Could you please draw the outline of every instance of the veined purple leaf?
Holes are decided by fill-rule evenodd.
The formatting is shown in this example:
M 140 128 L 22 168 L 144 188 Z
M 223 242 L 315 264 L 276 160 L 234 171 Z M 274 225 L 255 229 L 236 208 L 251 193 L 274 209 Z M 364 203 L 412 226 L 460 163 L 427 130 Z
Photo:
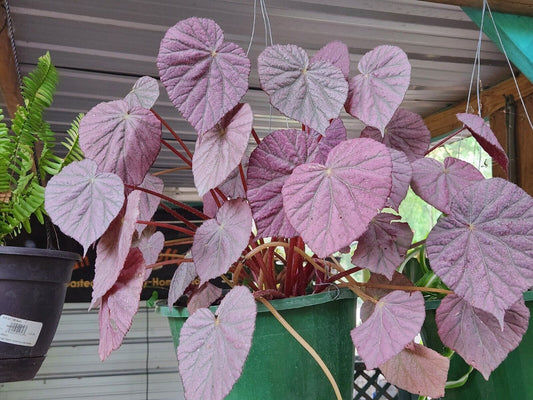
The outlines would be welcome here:
M 282 192 L 285 211 L 291 224 L 315 253 L 322 258 L 348 245 L 365 232 L 368 224 L 384 205 L 390 193 L 392 164 L 389 151 L 384 145 L 370 139 L 355 138 L 341 143 L 331 150 L 325 164 L 308 163 L 296 167 L 283 186 Z
M 250 71 L 250 62 L 245 53 L 238 45 L 228 42 L 224 42 L 224 33 L 213 20 L 193 17 L 181 21 L 167 31 L 161 43 L 157 64 L 161 81 L 164 85 L 172 102 L 192 125 L 199 134 L 203 133 L 214 127 L 217 122 L 228 112 L 234 108 L 248 89 L 248 78 Z
M 492 178 L 472 184 L 456 195 L 451 204 L 451 213 L 446 217 L 440 219 L 429 235 L 426 242 L 428 256 L 432 268 L 447 286 L 473 306 L 493 314 L 503 328 L 505 310 L 510 307 L 522 296 L 522 292 L 533 286 L 533 234 L 530 228 L 533 223 L 533 199 L 519 187 L 500 178 Z
M 132 248 L 126 260 L 125 266 L 116 282 L 106 295 L 102 298 L 102 305 L 99 312 L 100 340 L 98 352 L 101 360 L 104 361 L 112 352 L 120 347 L 124 337 L 130 328 L 132 320 L 138 309 L 140 297 L 144 280 L 145 268 L 143 257 L 139 249 Z
M 148 109 L 152 108 L 159 96 L 159 85 L 157 80 L 149 76 L 143 76 L 136 81 L 132 89 L 126 96 L 124 99 L 131 107 L 139 107 L 143 108 Z
M 139 208 L 140 211 L 138 220 L 150 221 L 160 204 L 160 198 L 145 192 L 142 192 L 140 199 Z M 148 173 L 139 187 L 150 190 L 161 194 L 163 192 L 164 184 L 161 179 Z M 136 229 L 139 235 L 140 235 L 147 225 L 137 224 Z
M 198 137 L 193 158 L 193 169 L 194 180 L 200 196 L 202 196 L 211 189 L 215 188 L 222 183 L 239 164 L 247 147 L 252 127 L 253 115 L 249 104 L 238 104 L 231 112 L 226 115 L 212 128 Z
M 253 333 L 255 328 L 256 308 L 255 300 L 247 288 L 239 286 L 232 289 L 222 301 L 215 314 L 205 308 L 199 310 L 186 320 L 181 330 L 179 343 L 177 351 L 179 371 L 182 378 L 185 391 L 185 395 L 188 400 L 222 400 L 231 390 L 234 384 L 240 376 L 251 346 Z
M 398 212 L 401 203 L 407 194 L 410 184 L 412 176 L 412 167 L 407 157 L 403 152 L 390 148 L 389 150 L 391 155 L 392 163 L 392 187 L 390 195 L 385 204 Z
M 443 163 L 431 158 L 425 158 L 415 161 L 412 166 L 413 172 L 411 184 L 413 191 L 425 201 L 439 210 L 446 214 L 450 214 L 451 201 L 458 193 L 463 191 L 469 184 L 485 179 L 479 170 L 469 163 L 452 157 L 447 157 Z
M 311 59 L 311 63 L 315 63 L 319 61 L 326 61 L 338 67 L 342 72 L 347 81 L 349 77 L 349 70 L 350 62 L 349 51 L 347 45 L 342 42 L 338 41 L 334 41 L 327 44 L 318 51 Z
M 120 177 L 111 173 L 99 173 L 95 162 L 89 159 L 69 164 L 57 175 L 51 178 L 45 190 L 45 208 L 53 222 L 66 234 L 78 241 L 84 248 L 84 254 L 90 245 L 103 234 L 120 211 L 124 202 L 124 186 Z
M 238 260 L 242 252 L 248 244 L 251 232 L 252 222 L 252 216 L 250 208 L 247 202 L 241 199 L 226 201 L 219 210 L 215 219 L 211 219 L 204 222 L 198 229 L 195 234 L 192 249 L 192 255 L 197 271 L 202 283 L 203 283 L 222 274 L 226 273 L 231 264 Z
M 98 171 L 115 173 L 121 177 L 126 184 L 140 185 L 159 153 L 161 145 L 161 122 L 148 110 L 138 107 L 131 107 L 124 99 L 108 102 L 103 102 L 92 108 L 81 120 L 79 130 L 79 138 L 80 146 L 86 157 L 95 161 L 98 165 Z
M 347 134 L 345 126 L 340 118 L 334 119 L 326 130 L 324 135 L 321 139 L 318 144 L 318 152 L 313 162 L 320 163 L 322 164 L 326 162 L 327 157 L 330 151 L 337 145 L 343 141 L 347 140 Z M 317 132 L 311 129 L 311 135 L 317 138 L 321 135 Z
M 425 317 L 425 309 L 423 295 L 419 292 L 408 293 L 403 291 L 395 290 L 380 299 L 374 308 L 372 315 L 362 324 L 351 331 L 351 336 L 354 344 L 368 369 L 373 369 L 379 366 L 400 352 L 419 332 Z
M 450 360 L 433 350 L 421 345 L 414 343 L 410 343 L 405 349 L 379 367 L 388 382 L 411 393 L 438 399 L 444 395 Z
M 294 45 L 275 45 L 266 48 L 258 57 L 258 63 L 259 75 L 262 88 L 270 97 L 270 103 L 286 116 L 297 120 L 323 134 L 329 125 L 329 120 L 338 117 L 348 92 L 348 85 L 341 70 L 327 61 L 319 61 L 310 63 L 305 50 Z
M 401 108 L 398 108 L 385 128 L 383 133 L 378 129 L 368 125 L 361 133 L 361 137 L 366 137 L 374 139 L 383 143 L 388 147 L 404 152 L 411 163 L 420 158 L 423 158 L 428 149 L 431 138 L 430 132 L 420 115 Z
M 143 255 L 146 265 L 151 265 L 157 262 L 160 254 L 163 249 L 165 239 L 163 233 L 159 231 L 152 233 L 148 233 L 145 230 L 134 246 L 140 249 Z
M 370 278 L 367 283 L 370 285 L 383 285 L 406 286 L 414 286 L 413 282 L 404 275 L 396 271 L 393 274 L 393 278 L 389 280 L 389 279 L 383 275 L 374 273 L 375 274 L 371 274 Z M 393 291 L 392 289 L 378 288 L 368 286 L 365 290 L 367 294 L 379 300 L 382 297 Z M 361 319 L 363 322 L 373 313 L 374 303 L 368 301 L 364 301 L 362 308 L 368 309 L 363 312 L 363 309 L 361 309 Z
M 136 190 L 128 196 L 125 211 L 118 216 L 112 223 L 106 232 L 101 238 L 97 245 L 96 251 L 97 255 L 95 263 L 95 273 L 93 283 L 93 287 L 91 308 L 98 304 L 101 298 L 116 282 L 123 267 L 131 246 L 136 223 L 139 213 L 139 205 L 141 192 Z
M 298 235 L 288 220 L 283 207 L 283 199 L 281 190 L 286 180 L 291 174 L 295 167 L 311 160 L 316 157 L 317 141 L 309 135 L 299 130 L 292 129 L 290 130 L 277 130 L 266 136 L 260 144 L 255 148 L 250 157 L 247 176 L 247 195 L 255 222 L 258 230 L 257 234 L 258 238 L 276 236 L 291 237 Z
M 483 118 L 475 114 L 463 113 L 459 113 L 457 116 L 458 120 L 462 122 L 468 129 L 479 144 L 506 172 L 508 168 L 508 158 L 505 151 L 502 147 L 495 135 Z
M 448 295 L 442 301 L 436 312 L 436 320 L 439 335 L 445 345 L 454 350 L 469 364 L 481 372 L 487 381 L 491 372 L 507 357 L 508 353 L 517 347 L 528 327 L 530 313 L 522 298 L 505 311 L 503 331 L 498 321 L 493 315 L 477 308 L 473 307 L 457 295 Z
M 363 56 L 359 62 L 358 67 L 360 74 L 349 80 L 349 93 L 346 105 L 346 111 L 366 124 L 379 129 L 383 136 L 385 128 L 402 102 L 409 85 L 411 69 L 407 56 L 399 47 L 384 45 L 377 47 Z
M 189 315 L 193 315 L 198 309 L 208 307 L 217 299 L 222 296 L 222 289 L 208 282 L 203 285 L 199 291 L 195 293 L 189 301 L 187 307 Z
M 386 213 L 381 213 L 372 219 L 366 232 L 359 238 L 357 246 L 351 261 L 355 265 L 366 268 L 375 273 L 384 275 L 391 280 L 396 269 L 403 261 L 412 241 L 413 234 L 408 224 L 400 221 L 401 217 Z
M 203 208 L 203 213 L 209 217 L 214 218 L 219 209 L 215 201 L 211 192 L 209 192 L 202 196 Z M 215 195 L 221 204 L 225 203 L 225 199 L 221 199 L 221 198 L 216 192 Z
M 170 285 L 168 297 L 168 306 L 172 307 L 175 302 L 183 295 L 186 289 L 191 283 L 197 275 L 195 266 L 193 262 L 187 262 L 179 265 L 174 274 Z

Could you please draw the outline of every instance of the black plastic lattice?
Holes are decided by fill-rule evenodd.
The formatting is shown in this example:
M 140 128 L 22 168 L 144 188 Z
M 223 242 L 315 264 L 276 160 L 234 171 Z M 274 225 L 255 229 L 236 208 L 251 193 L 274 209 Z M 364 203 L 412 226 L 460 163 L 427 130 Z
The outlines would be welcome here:
M 394 386 L 387 382 L 379 369 L 371 370 L 365 370 L 365 365 L 359 357 L 356 357 L 354 376 L 354 400 L 398 400 L 397 390 L 395 390 Z M 393 387 L 393 391 L 389 389 Z

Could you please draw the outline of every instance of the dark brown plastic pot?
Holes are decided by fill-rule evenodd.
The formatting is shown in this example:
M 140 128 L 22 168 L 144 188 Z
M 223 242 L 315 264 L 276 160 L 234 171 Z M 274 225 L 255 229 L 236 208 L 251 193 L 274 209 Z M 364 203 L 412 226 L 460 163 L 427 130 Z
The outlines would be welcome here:
M 67 285 L 70 280 L 73 266 L 81 258 L 78 254 L 64 251 L 6 246 L 0 246 L 0 382 L 22 381 L 32 379 L 39 370 L 55 334 L 63 306 Z

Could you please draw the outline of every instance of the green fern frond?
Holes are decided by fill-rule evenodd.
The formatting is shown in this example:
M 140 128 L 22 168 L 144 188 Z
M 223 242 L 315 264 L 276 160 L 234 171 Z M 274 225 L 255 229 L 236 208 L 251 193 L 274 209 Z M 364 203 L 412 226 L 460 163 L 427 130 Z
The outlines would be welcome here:
M 75 161 L 82 161 L 85 157 L 81 148 L 79 144 L 79 127 L 81 120 L 85 115 L 81 112 L 75 119 L 72 123 L 70 128 L 67 131 L 67 136 L 65 141 L 61 143 L 68 151 L 66 155 L 63 160 L 63 167 Z

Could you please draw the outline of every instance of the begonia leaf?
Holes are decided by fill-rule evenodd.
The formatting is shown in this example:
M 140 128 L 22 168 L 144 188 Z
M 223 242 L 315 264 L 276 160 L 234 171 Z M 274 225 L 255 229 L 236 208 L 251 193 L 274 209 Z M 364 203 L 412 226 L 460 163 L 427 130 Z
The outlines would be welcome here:
M 430 132 L 420 115 L 401 108 L 398 108 L 385 128 L 383 134 L 380 130 L 370 126 L 365 127 L 361 133 L 361 137 L 368 137 L 379 141 L 385 144 L 386 146 L 403 152 L 411 162 L 424 157 L 428 149 L 431 138 Z
M 100 339 L 98 351 L 101 360 L 103 361 L 115 350 L 119 348 L 122 343 L 124 337 L 130 328 L 133 317 L 137 312 L 145 274 L 145 265 L 141 251 L 133 247 L 128 255 L 126 261 L 118 279 L 113 286 L 105 295 L 102 300 L 102 304 L 99 313 Z
M 452 157 L 447 157 L 443 163 L 431 158 L 425 158 L 415 161 L 412 166 L 413 170 L 411 185 L 414 192 L 425 201 L 439 210 L 446 214 L 450 213 L 451 200 L 466 187 L 472 183 L 485 179 L 479 170 L 469 163 Z
M 451 213 L 446 217 L 440 219 L 429 235 L 426 241 L 427 254 L 433 270 L 447 286 L 473 306 L 494 315 L 503 328 L 504 312 L 519 299 L 524 291 L 533 286 L 533 233 L 530 228 L 533 223 L 533 199 L 519 187 L 500 178 L 493 178 L 473 183 L 455 196 L 451 204 Z
M 187 307 L 189 315 L 193 315 L 198 309 L 208 307 L 216 300 L 222 295 L 222 289 L 208 282 L 203 285 L 199 291 L 195 293 L 189 301 Z
M 372 287 L 372 285 L 414 286 L 413 282 L 403 274 L 395 271 L 391 280 L 381 274 L 371 274 L 370 278 L 367 283 L 368 285 L 365 289 L 366 293 L 371 296 L 378 300 L 382 297 L 393 291 L 394 289 L 383 288 L 379 287 Z M 363 310 L 361 310 L 361 318 L 363 322 L 372 314 L 374 302 L 366 301 L 363 304 L 364 307 L 373 306 L 369 308 L 369 312 L 365 317 L 363 314 Z
M 411 342 L 420 331 L 425 317 L 425 309 L 423 295 L 419 292 L 410 293 L 396 290 L 379 299 L 371 315 L 362 324 L 351 331 L 351 336 L 359 354 L 365 363 L 367 369 L 373 369 L 383 364 L 401 351 L 407 344 Z
M 401 103 L 409 86 L 411 67 L 406 54 L 398 47 L 386 45 L 377 47 L 364 55 L 359 62 L 358 67 L 360 74 L 352 78 L 349 82 L 349 93 L 346 105 L 346 111 L 366 124 L 376 128 L 383 134 L 386 127 Z
M 160 204 L 160 198 L 151 194 L 142 191 L 139 206 L 140 211 L 138 219 L 145 221 L 150 221 Z M 162 194 L 164 186 L 163 180 L 151 174 L 147 174 L 139 187 L 146 189 Z M 140 235 L 147 225 L 141 224 L 137 224 L 136 229 L 139 235 Z
M 94 107 L 82 118 L 79 128 L 79 143 L 86 157 L 95 161 L 98 165 L 98 171 L 115 173 L 121 177 L 126 184 L 137 185 L 141 184 L 160 151 L 161 129 L 161 122 L 148 110 L 138 107 L 132 107 L 122 99 L 113 101 L 101 103 Z
M 124 201 L 124 186 L 120 177 L 114 174 L 97 172 L 97 164 L 93 161 L 85 158 L 85 160 L 69 164 L 57 175 L 51 178 L 45 189 L 45 208 L 52 221 L 66 234 L 78 241 L 83 246 L 85 254 L 90 245 L 104 233 L 122 208 Z
M 405 349 L 379 367 L 388 382 L 413 394 L 435 398 L 439 398 L 444 396 L 450 360 L 446 357 L 427 347 L 414 343 L 410 343 Z
M 479 144 L 506 172 L 508 168 L 508 158 L 506 153 L 488 124 L 483 118 L 475 114 L 463 113 L 458 113 L 457 117 L 468 129 Z
M 349 72 L 350 60 L 349 51 L 347 45 L 342 42 L 338 41 L 334 41 L 327 44 L 318 51 L 311 59 L 311 63 L 315 63 L 319 61 L 327 61 L 336 66 L 341 70 L 346 80 L 348 80 L 349 76 Z
M 249 104 L 239 104 L 212 128 L 198 137 L 192 162 L 193 164 L 192 168 L 195 184 L 198 190 L 199 195 L 202 196 L 210 190 L 215 188 L 222 183 L 239 164 L 247 147 L 252 127 L 253 115 Z
M 390 148 L 389 150 L 391 155 L 392 163 L 392 187 L 390 195 L 385 205 L 397 211 L 398 211 L 401 203 L 407 194 L 411 181 L 413 169 L 407 157 L 403 152 Z
M 135 247 L 140 249 L 143 255 L 146 265 L 150 265 L 156 263 L 162 250 L 163 250 L 165 238 L 163 233 L 159 231 L 153 233 L 147 234 L 145 230 L 135 245 Z
M 240 257 L 241 253 L 247 245 L 250 237 L 252 224 L 252 216 L 250 208 L 247 202 L 241 199 L 236 199 L 225 202 L 221 207 L 217 213 L 216 218 L 207 220 L 197 229 L 192 247 L 192 254 L 197 271 L 202 283 L 227 272 L 228 268 Z
M 271 104 L 286 116 L 297 120 L 309 127 L 323 134 L 328 126 L 330 119 L 337 118 L 346 99 L 348 91 L 348 85 L 341 70 L 329 62 L 320 60 L 310 63 L 305 50 L 294 45 L 275 45 L 266 48 L 258 57 L 258 63 L 259 75 L 262 88 L 270 97 Z
M 343 141 L 347 140 L 347 132 L 345 126 L 340 118 L 334 119 L 326 130 L 324 135 L 321 139 L 318 144 L 318 152 L 313 162 L 320 163 L 322 164 L 326 162 L 327 157 L 331 149 Z M 320 134 L 312 129 L 310 134 L 318 138 Z
M 184 293 L 187 288 L 191 283 L 197 275 L 195 266 L 193 262 L 186 262 L 181 264 L 180 264 L 174 273 L 169 289 L 168 300 L 168 306 L 171 307 Z
M 136 81 L 131 91 L 125 96 L 124 100 L 132 107 L 139 107 L 143 108 L 148 109 L 152 108 L 158 98 L 160 93 L 159 89 L 159 85 L 157 80 L 149 76 L 143 76 Z
M 283 207 L 283 199 L 281 190 L 285 182 L 297 166 L 310 161 L 316 156 L 317 140 L 300 130 L 290 129 L 292 130 L 277 130 L 265 137 L 259 145 L 255 148 L 250 157 L 247 176 L 247 195 L 255 222 L 258 230 L 257 234 L 258 238 L 275 236 L 290 237 L 298 235 L 288 220 Z
M 203 209 L 203 213 L 209 217 L 214 219 L 219 208 L 216 203 L 211 192 L 209 192 L 202 196 Z M 225 199 L 223 199 L 216 193 L 214 193 L 218 200 L 221 205 L 225 202 Z
M 384 205 L 390 193 L 392 164 L 389 150 L 382 144 L 370 139 L 355 138 L 341 143 L 331 150 L 325 164 L 308 163 L 296 167 L 291 175 L 286 181 L 282 190 L 284 208 L 291 224 L 314 252 L 322 258 L 348 245 L 365 232 L 368 224 Z
M 505 311 L 503 331 L 498 321 L 493 315 L 477 308 L 473 307 L 457 295 L 448 295 L 442 301 L 436 312 L 436 321 L 439 335 L 443 343 L 456 352 L 469 364 L 481 372 L 487 381 L 491 372 L 507 357 L 508 353 L 517 347 L 528 327 L 530 313 L 522 298 Z
M 394 271 L 403 261 L 412 241 L 413 234 L 408 224 L 400 221 L 401 217 L 386 213 L 381 213 L 372 219 L 367 230 L 358 240 L 357 247 L 351 260 L 353 264 L 363 268 L 367 268 L 372 272 L 383 275 L 392 280 Z
M 166 88 L 170 99 L 196 131 L 201 134 L 212 128 L 224 115 L 235 107 L 248 89 L 248 78 L 250 71 L 250 62 L 242 48 L 233 43 L 224 42 L 224 35 L 221 29 L 213 20 L 193 17 L 181 21 L 167 31 L 161 43 L 157 60 L 157 64 L 161 81 Z
M 222 400 L 231 390 L 240 375 L 252 343 L 252 338 L 255 327 L 256 309 L 255 300 L 247 288 L 239 286 L 232 289 L 222 301 L 215 314 L 206 308 L 200 309 L 187 319 L 181 330 L 179 344 L 177 350 L 179 371 L 182 378 L 187 400 Z

